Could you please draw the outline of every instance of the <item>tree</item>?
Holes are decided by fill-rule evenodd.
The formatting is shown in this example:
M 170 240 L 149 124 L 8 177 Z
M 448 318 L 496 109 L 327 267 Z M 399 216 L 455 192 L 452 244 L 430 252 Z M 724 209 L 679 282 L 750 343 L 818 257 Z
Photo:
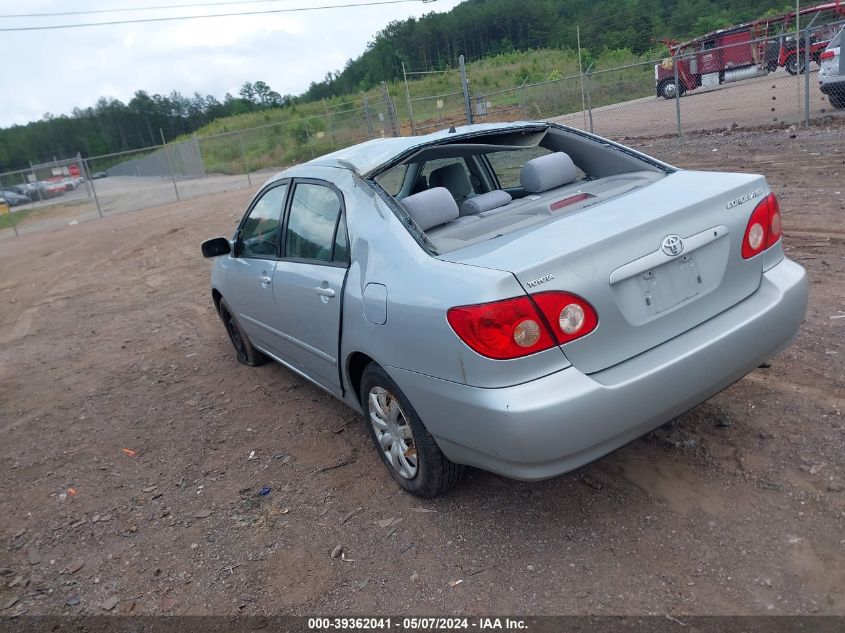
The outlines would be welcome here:
M 245 82 L 242 86 L 239 92 L 242 99 L 247 102 L 254 103 L 256 94 L 253 84 L 249 82 Z

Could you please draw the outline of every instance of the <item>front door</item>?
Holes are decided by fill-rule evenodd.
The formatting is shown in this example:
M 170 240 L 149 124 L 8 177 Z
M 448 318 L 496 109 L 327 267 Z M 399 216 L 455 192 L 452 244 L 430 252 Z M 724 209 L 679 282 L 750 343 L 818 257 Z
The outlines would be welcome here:
M 276 329 L 280 331 L 284 348 L 283 358 L 295 368 L 333 393 L 341 395 L 338 354 L 344 283 L 349 261 L 348 242 L 342 195 L 337 189 L 322 181 L 302 180 L 295 184 L 285 225 L 281 259 L 276 265 L 272 283 L 276 306 Z
M 230 256 L 225 263 L 227 274 L 231 279 L 226 298 L 238 321 L 254 344 L 265 351 L 278 355 L 280 346 L 278 335 L 271 326 L 275 318 L 275 305 L 272 286 L 279 250 L 281 231 L 281 221 L 288 185 L 284 183 L 267 190 L 255 202 L 241 223 L 235 256 Z

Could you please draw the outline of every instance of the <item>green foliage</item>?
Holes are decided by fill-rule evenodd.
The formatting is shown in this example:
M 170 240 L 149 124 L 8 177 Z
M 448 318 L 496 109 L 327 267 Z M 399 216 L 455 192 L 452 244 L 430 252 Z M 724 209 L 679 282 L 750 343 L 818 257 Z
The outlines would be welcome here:
M 162 134 L 168 140 L 181 135 L 189 134 L 215 120 L 243 113 L 252 113 L 256 116 L 275 113 L 290 105 L 292 96 L 282 97 L 263 81 L 247 82 L 241 90 L 242 99 L 227 94 L 222 104 L 216 97 L 197 94 L 185 96 L 175 91 L 166 96 L 157 94 L 151 95 L 140 89 L 127 104 L 115 99 L 100 98 L 92 108 L 75 108 L 70 116 L 55 116 L 48 113 L 39 121 L 0 130 L 0 171 L 26 168 L 31 160 L 35 163 L 47 161 L 54 157 L 91 156 L 160 145 Z
M 583 59 L 587 66 L 595 61 L 591 56 L 607 50 L 627 50 L 638 56 L 654 50 L 656 42 L 663 38 L 682 39 L 755 18 L 772 9 L 781 13 L 785 0 L 535 0 L 531 2 L 515 2 L 511 0 L 468 0 L 448 12 L 393 22 L 376 35 L 363 54 L 355 60 L 349 60 L 342 71 L 328 74 L 324 81 L 312 83 L 305 95 L 305 99 L 318 99 L 374 87 L 379 80 L 400 77 L 403 62 L 407 70 L 426 71 L 455 67 L 460 53 L 471 59 L 492 55 L 501 56 L 538 47 L 577 50 L 577 31 L 579 27 Z

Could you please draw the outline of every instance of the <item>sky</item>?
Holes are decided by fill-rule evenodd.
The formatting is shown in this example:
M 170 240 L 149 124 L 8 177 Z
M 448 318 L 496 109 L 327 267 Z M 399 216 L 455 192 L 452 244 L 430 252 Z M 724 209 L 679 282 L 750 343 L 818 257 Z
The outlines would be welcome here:
M 0 102 L 0 128 L 40 119 L 46 114 L 70 114 L 73 108 L 93 106 L 100 96 L 116 98 L 126 103 L 138 89 L 165 95 L 176 89 L 184 95 L 211 94 L 222 100 L 227 91 L 236 96 L 243 82 L 263 80 L 281 94 L 301 94 L 312 81 L 321 81 L 329 71 L 341 70 L 348 59 L 359 56 L 378 31 L 392 21 L 451 9 L 462 0 L 438 0 L 426 3 L 419 1 L 397 4 L 288 13 L 33 31 L 0 31 L 0 54 L 4 68 L 4 87 Z M 0 29 L 57 24 L 85 23 L 171 16 L 201 15 L 370 2 L 374 0 L 240 0 L 222 5 L 222 0 L 208 0 L 205 7 L 173 8 L 116 13 L 22 18 L 0 17 Z M 200 0 L 118 0 L 114 3 L 91 0 L 0 0 L 0 16 L 120 8 L 200 4 Z

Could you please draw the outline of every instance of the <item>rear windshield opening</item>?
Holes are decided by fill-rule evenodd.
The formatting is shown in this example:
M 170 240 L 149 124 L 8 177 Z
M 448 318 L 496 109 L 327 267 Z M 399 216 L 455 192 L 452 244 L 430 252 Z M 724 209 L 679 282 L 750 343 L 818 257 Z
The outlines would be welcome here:
M 550 128 L 539 133 L 535 130 L 498 136 L 493 144 L 482 136 L 424 147 L 398 164 L 374 176 L 375 181 L 404 208 L 439 253 L 444 253 L 555 219 L 561 215 L 596 205 L 659 180 L 672 170 L 630 151 L 566 129 Z

